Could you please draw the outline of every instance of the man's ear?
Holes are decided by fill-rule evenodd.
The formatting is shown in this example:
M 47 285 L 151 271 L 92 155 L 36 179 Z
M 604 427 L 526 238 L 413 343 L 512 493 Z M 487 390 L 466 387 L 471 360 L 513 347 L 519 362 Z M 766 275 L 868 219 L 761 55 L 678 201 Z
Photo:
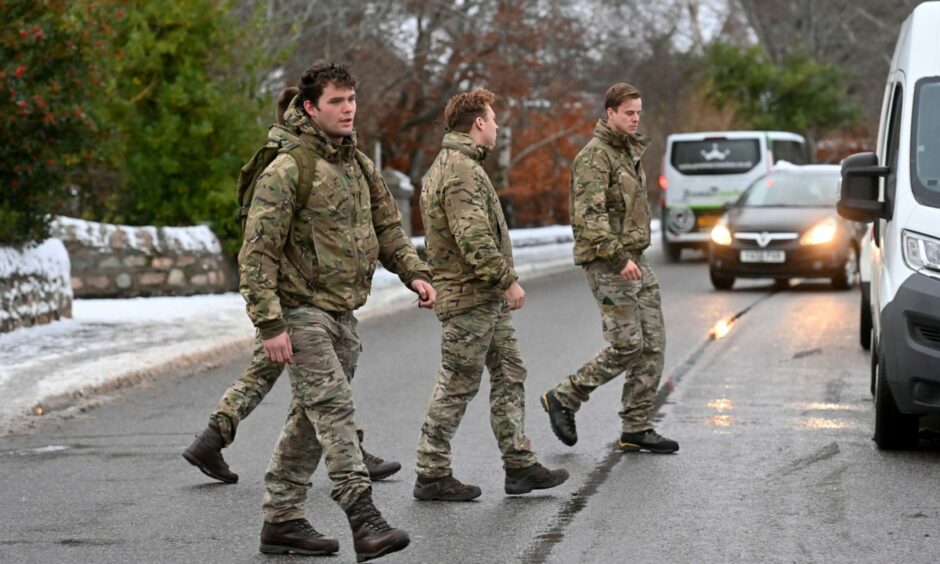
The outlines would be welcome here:
M 608 121 L 616 111 L 616 109 L 615 108 L 607 107 L 606 110 L 606 114 Z
M 311 117 L 316 117 L 317 107 L 309 100 L 304 100 L 303 107 L 306 113 Z
M 473 124 L 475 128 L 482 130 L 485 122 L 483 118 L 481 117 L 475 117 L 474 120 Z

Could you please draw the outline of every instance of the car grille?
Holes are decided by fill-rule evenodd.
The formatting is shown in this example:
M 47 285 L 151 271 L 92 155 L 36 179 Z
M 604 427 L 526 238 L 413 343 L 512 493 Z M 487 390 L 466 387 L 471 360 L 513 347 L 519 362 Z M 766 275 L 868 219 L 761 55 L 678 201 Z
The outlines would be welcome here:
M 912 316 L 910 320 L 910 325 L 911 333 L 915 340 L 924 345 L 936 349 L 940 349 L 940 321 L 926 318 Z

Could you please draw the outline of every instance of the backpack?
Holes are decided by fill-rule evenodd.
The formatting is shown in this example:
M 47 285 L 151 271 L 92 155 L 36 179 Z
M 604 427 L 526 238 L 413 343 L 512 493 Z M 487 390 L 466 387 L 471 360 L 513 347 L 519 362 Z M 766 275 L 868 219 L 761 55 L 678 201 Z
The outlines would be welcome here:
M 314 152 L 304 148 L 299 139 L 291 141 L 287 140 L 280 140 L 278 145 L 267 144 L 256 152 L 246 164 L 240 169 L 236 193 L 238 205 L 236 212 L 236 217 L 239 221 L 244 235 L 249 210 L 254 194 L 256 183 L 264 171 L 279 154 L 284 153 L 290 154 L 295 160 L 299 169 L 298 191 L 295 201 L 295 214 L 301 210 L 309 198 L 316 165 L 316 156 Z

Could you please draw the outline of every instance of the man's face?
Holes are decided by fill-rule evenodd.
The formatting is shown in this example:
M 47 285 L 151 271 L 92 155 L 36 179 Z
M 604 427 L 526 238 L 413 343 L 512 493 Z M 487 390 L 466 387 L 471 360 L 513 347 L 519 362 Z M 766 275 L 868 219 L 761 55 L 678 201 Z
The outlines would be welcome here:
M 607 108 L 607 122 L 609 127 L 614 130 L 623 133 L 631 135 L 635 135 L 639 124 L 642 107 L 642 100 L 639 98 L 634 98 L 626 101 L 616 108 Z
M 353 133 L 354 121 L 357 106 L 355 91 L 351 88 L 337 86 L 329 82 L 324 88 L 323 92 L 316 106 L 308 100 L 304 102 L 304 107 L 310 117 L 314 122 L 327 136 L 336 141 Z
M 499 128 L 495 120 L 495 113 L 491 106 L 487 105 L 484 117 L 475 119 L 476 125 L 480 127 L 481 132 L 480 139 L 480 144 L 491 149 L 496 146 L 497 136 Z

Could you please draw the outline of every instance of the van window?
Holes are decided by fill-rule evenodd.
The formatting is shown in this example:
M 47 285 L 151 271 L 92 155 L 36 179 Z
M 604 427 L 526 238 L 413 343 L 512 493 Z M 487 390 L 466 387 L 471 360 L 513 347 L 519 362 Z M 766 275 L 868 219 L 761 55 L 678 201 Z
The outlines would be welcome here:
M 795 164 L 807 164 L 806 153 L 804 149 L 804 145 L 800 142 L 787 140 L 774 140 L 772 143 L 772 151 L 774 163 L 783 160 Z
M 749 171 L 760 162 L 760 148 L 758 139 L 733 139 L 718 138 L 699 141 L 674 141 L 671 159 L 672 166 L 682 173 L 688 175 L 739 174 Z
M 921 203 L 935 207 L 940 207 L 940 79 L 932 78 L 919 81 L 916 86 L 912 120 L 911 181 L 915 196 Z

